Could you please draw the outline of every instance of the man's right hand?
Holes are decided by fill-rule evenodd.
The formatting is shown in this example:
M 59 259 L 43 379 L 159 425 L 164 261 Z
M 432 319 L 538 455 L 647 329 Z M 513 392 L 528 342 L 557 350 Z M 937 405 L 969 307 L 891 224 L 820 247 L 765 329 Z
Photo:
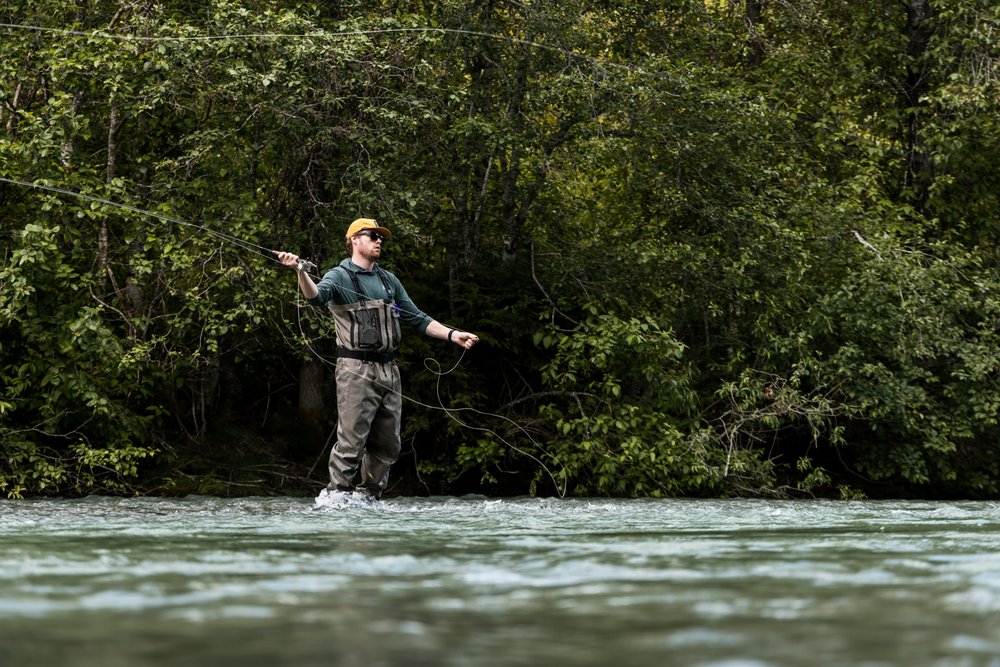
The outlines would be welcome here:
M 277 255 L 280 262 L 285 266 L 294 268 L 300 272 L 306 272 L 317 269 L 316 265 L 308 260 L 305 260 L 294 254 L 281 251 L 273 250 L 272 252 Z
M 275 254 L 282 265 L 298 269 L 299 258 L 296 254 L 275 250 L 271 251 Z
M 298 283 L 301 291 L 303 295 L 310 299 L 315 299 L 318 295 L 318 291 L 316 285 L 309 275 L 308 271 L 317 269 L 313 263 L 303 259 L 296 254 L 276 250 L 272 250 L 282 265 L 293 268 L 297 271 Z

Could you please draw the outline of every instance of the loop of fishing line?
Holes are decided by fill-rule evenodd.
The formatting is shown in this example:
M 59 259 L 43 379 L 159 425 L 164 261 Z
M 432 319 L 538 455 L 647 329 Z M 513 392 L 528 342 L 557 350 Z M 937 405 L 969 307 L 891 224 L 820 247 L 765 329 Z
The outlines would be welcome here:
M 537 449 L 558 462 L 556 458 L 542 447 L 524 427 L 508 417 L 468 407 L 456 408 L 445 406 L 441 391 L 442 378 L 456 371 L 465 357 L 467 349 L 463 349 L 461 354 L 453 366 L 445 371 L 441 371 L 442 364 L 434 357 L 425 357 L 423 361 L 424 368 L 436 376 L 435 391 L 438 405 L 432 405 L 407 395 L 404 391 L 386 387 L 402 399 L 423 408 L 443 412 L 460 426 L 471 431 L 487 433 L 512 450 L 532 460 L 544 471 L 551 481 L 559 497 L 564 498 L 566 494 L 566 479 L 560 487 L 556 477 L 546 465 L 536 456 L 515 445 L 494 430 L 487 427 L 474 426 L 456 417 L 456 413 L 471 412 L 481 416 L 494 418 L 505 421 L 524 434 Z M 301 339 L 308 350 L 321 362 L 336 372 L 338 368 L 336 362 L 336 358 L 330 359 L 315 348 L 306 334 L 301 314 L 305 308 L 301 302 L 301 294 L 298 294 L 296 304 L 297 322 Z M 368 380 L 365 376 L 344 366 L 343 370 L 359 378 Z M 432 363 L 436 365 L 436 369 L 431 367 Z

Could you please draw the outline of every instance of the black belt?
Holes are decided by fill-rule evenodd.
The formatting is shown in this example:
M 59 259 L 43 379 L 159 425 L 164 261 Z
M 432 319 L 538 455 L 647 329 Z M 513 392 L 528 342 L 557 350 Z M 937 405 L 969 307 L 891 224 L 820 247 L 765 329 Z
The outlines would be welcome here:
M 380 352 L 353 350 L 337 346 L 336 355 L 340 357 L 355 359 L 360 360 L 365 363 L 386 363 L 394 361 L 394 354 L 390 352 Z

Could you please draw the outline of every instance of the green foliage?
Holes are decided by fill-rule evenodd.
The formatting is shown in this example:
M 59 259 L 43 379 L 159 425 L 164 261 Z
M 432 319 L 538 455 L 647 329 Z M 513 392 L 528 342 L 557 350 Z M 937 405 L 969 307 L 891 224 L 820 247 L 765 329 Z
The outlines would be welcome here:
M 719 490 L 718 454 L 702 442 L 685 439 L 683 415 L 692 413 L 696 398 L 690 387 L 689 371 L 681 362 L 685 347 L 657 320 L 635 317 L 623 319 L 591 304 L 588 318 L 570 332 L 541 332 L 535 335 L 536 344 L 554 349 L 553 358 L 543 371 L 543 379 L 563 400 L 543 406 L 541 413 L 555 429 L 546 439 L 547 453 L 569 484 L 569 492 L 575 495 L 662 496 L 708 493 Z
M 139 465 L 141 460 L 155 456 L 156 450 L 146 447 L 128 445 L 123 447 L 94 449 L 82 442 L 71 445 L 66 452 L 60 453 L 27 440 L 6 440 L 2 447 L 3 458 L 0 462 L 0 493 L 11 499 L 21 499 L 28 495 L 101 494 L 133 494 L 140 475 Z
M 124 491 L 126 480 L 134 480 L 138 474 L 135 459 L 154 455 L 154 448 L 134 443 L 147 441 L 149 420 L 142 405 L 147 390 L 118 359 L 124 354 L 121 339 L 105 319 L 105 308 L 92 297 L 94 285 L 78 268 L 72 233 L 58 225 L 26 224 L 6 266 L 0 269 L 0 281 L 5 287 L 0 296 L 0 314 L 3 324 L 3 362 L 0 372 L 4 380 L 4 409 L 0 411 L 0 433 L 3 443 L 0 465 L 0 489 L 12 497 L 38 493 L 55 494 L 67 492 Z
M 862 451 L 857 454 L 862 471 L 879 480 L 900 478 L 919 485 L 933 484 L 948 490 L 960 485 L 977 494 L 993 495 L 998 488 L 978 475 L 965 479 L 970 461 L 976 470 L 994 458 L 1000 397 L 996 352 L 1000 334 L 997 324 L 997 282 L 975 254 L 942 242 L 921 250 L 891 244 L 859 262 L 836 291 L 832 291 L 816 304 L 812 343 L 817 352 L 808 365 L 813 375 L 837 386 L 842 399 L 855 405 L 865 419 L 852 425 L 852 443 Z
M 343 226 L 359 214 L 377 217 L 396 231 L 385 259 L 425 311 L 484 339 L 450 374 L 422 360 L 443 357 L 441 343 L 406 337 L 401 356 L 410 399 L 403 430 L 424 491 L 636 495 L 741 494 L 857 496 L 862 493 L 992 497 L 1000 495 L 998 348 L 997 154 L 1000 135 L 996 68 L 1000 14 L 992 1 L 933 3 L 928 25 L 916 25 L 897 1 L 764 3 L 760 17 L 748 17 L 746 3 L 498 2 L 380 2 L 351 5 L 235 0 L 206 4 L 22 0 L 0 8 L 4 32 L 0 52 L 0 177 L 80 192 L 81 198 L 0 182 L 0 492 L 12 495 L 140 491 L 153 475 L 176 476 L 203 454 L 213 432 L 237 425 L 270 444 L 265 457 L 295 457 L 284 444 L 298 439 L 295 403 L 301 363 L 330 350 L 330 323 L 319 313 L 300 313 L 292 275 L 273 263 L 269 248 L 291 249 L 329 268 L 341 259 Z M 195 488 L 218 489 L 216 477 Z

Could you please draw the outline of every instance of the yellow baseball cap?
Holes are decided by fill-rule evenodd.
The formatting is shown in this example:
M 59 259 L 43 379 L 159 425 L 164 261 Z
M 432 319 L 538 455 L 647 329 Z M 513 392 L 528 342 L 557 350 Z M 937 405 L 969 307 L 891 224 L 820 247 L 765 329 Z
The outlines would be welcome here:
M 374 230 L 380 233 L 387 239 L 391 237 L 391 232 L 386 228 L 379 226 L 374 219 L 364 218 L 358 218 L 348 228 L 344 238 L 349 239 L 361 232 L 367 230 Z

